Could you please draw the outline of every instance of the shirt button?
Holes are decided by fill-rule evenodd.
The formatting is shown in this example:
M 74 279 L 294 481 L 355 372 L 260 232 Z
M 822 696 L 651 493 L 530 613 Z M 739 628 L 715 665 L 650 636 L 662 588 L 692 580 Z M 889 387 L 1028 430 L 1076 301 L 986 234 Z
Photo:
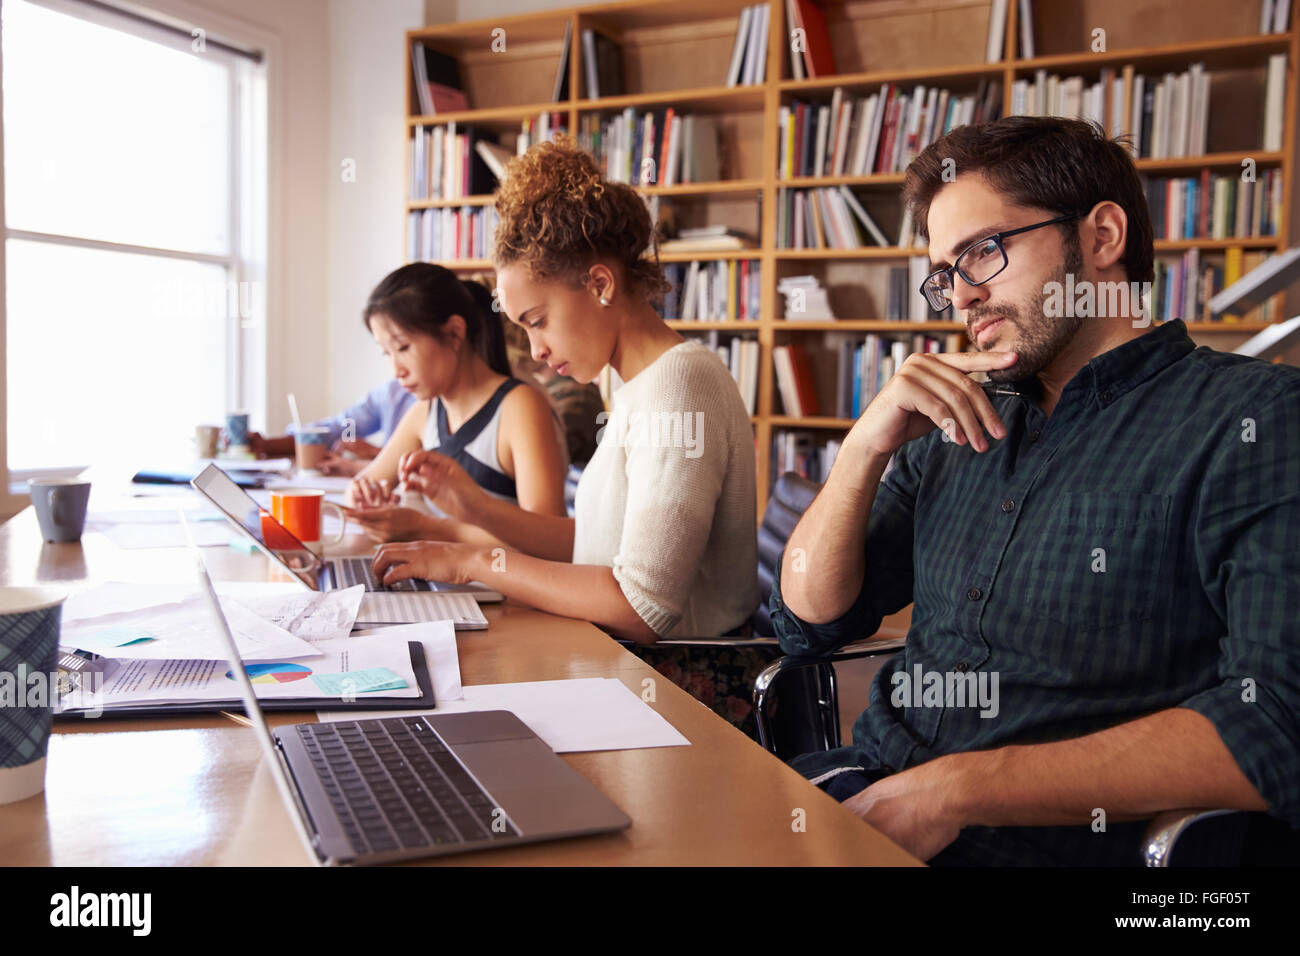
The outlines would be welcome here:
M 1013 499 L 1005 499 L 1001 505 L 1001 510 L 1006 513 L 1009 513 L 1014 510 L 1015 505 Z
M 982 596 L 982 591 L 977 587 L 972 587 L 968 589 L 967 594 L 968 599 L 975 601 L 979 600 Z
M 954 666 L 955 671 L 962 673 L 966 672 L 968 668 L 968 663 L 964 661 L 958 661 Z
M 1029 435 L 1030 442 L 1037 441 L 1040 435 L 1040 431 L 1036 429 L 1031 431 Z
M 1106 403 L 1111 400 L 1111 393 L 1108 391 L 1103 391 L 1100 395 L 1101 402 Z

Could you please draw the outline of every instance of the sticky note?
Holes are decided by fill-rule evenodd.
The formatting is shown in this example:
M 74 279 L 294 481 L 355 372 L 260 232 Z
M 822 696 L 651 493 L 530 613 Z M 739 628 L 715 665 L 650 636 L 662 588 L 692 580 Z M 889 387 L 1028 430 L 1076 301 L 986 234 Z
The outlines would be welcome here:
M 344 673 L 326 674 L 312 674 L 311 678 L 324 695 L 331 696 L 346 696 L 379 691 L 405 689 L 409 684 L 399 675 L 386 667 L 376 667 Z

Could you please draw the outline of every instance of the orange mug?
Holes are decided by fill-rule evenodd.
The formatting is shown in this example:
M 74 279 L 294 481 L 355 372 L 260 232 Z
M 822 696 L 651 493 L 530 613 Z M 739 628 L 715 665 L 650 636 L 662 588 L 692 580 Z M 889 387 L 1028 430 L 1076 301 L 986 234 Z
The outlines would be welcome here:
M 346 528 L 346 518 L 343 511 L 338 505 L 324 500 L 326 492 L 318 489 L 284 489 L 271 492 L 271 513 L 274 518 L 311 550 L 318 552 L 322 550 L 321 532 L 322 528 L 322 512 L 324 508 L 333 508 L 337 513 L 342 525 L 337 535 L 327 543 L 336 544 L 342 541 Z

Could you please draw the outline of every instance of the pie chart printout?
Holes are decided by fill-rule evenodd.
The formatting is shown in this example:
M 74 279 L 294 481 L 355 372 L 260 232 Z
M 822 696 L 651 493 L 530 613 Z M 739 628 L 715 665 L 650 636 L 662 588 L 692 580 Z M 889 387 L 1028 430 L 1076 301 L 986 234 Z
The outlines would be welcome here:
M 310 668 L 299 664 L 286 662 L 249 664 L 245 666 L 250 681 L 255 684 L 289 683 L 310 677 L 312 672 Z M 226 671 L 226 677 L 233 680 L 233 675 L 231 671 Z

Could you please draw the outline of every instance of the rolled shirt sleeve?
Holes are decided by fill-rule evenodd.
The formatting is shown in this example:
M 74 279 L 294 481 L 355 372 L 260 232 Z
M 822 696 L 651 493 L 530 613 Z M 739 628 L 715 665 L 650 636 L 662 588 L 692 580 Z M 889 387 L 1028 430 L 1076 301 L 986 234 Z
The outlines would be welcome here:
M 894 455 L 894 463 L 880 482 L 872 507 L 865 544 L 865 569 L 861 589 L 852 606 L 839 617 L 829 622 L 815 624 L 804 621 L 787 608 L 781 595 L 781 577 L 784 555 L 778 563 L 769 602 L 769 612 L 775 634 L 787 655 L 823 656 L 848 643 L 868 637 L 877 631 L 883 618 L 906 607 L 913 599 L 913 544 L 915 509 L 923 462 L 936 431 L 903 445 Z
M 351 424 L 351 432 L 354 438 L 364 438 L 381 430 L 383 426 L 383 403 L 389 401 L 390 383 L 374 388 L 358 403 L 346 409 L 338 415 L 311 423 L 316 427 L 328 428 L 327 445 L 332 446 L 338 443 Z
M 1300 663 L 1297 653 L 1297 636 L 1300 632 L 1300 383 L 1292 376 L 1242 404 L 1236 430 L 1227 435 L 1208 472 L 1196 518 L 1196 562 L 1207 595 L 1228 630 L 1220 645 L 1219 685 L 1196 694 L 1179 704 L 1209 718 L 1242 771 L 1271 807 L 1271 812 L 1291 825 L 1300 826 Z

